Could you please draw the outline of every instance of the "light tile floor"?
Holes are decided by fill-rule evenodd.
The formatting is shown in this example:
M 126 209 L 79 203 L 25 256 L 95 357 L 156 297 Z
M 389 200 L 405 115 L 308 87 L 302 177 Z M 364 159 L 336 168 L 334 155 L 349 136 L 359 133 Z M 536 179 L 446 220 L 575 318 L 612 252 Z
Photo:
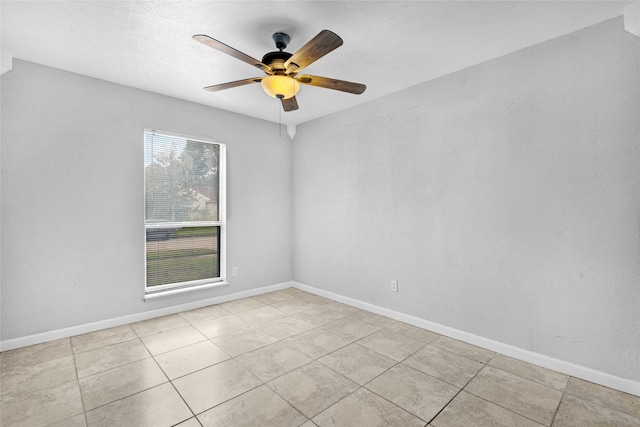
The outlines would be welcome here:
M 296 289 L 291 288 L 271 293 L 1 353 L 1 426 L 14 426 L 114 426 L 151 427 L 322 426 L 418 426 L 425 427 L 470 426 L 527 427 L 640 426 L 640 398 L 558 373 Z

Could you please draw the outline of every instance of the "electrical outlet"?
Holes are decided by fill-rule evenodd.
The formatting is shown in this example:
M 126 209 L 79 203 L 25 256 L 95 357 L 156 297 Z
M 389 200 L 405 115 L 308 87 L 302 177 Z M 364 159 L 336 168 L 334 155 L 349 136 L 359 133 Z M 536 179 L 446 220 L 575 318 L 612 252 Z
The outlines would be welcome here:
M 238 267 L 233 267 L 232 270 L 232 276 L 238 276 Z
M 394 292 L 398 292 L 398 282 L 396 280 L 392 280 L 391 283 L 391 291 Z

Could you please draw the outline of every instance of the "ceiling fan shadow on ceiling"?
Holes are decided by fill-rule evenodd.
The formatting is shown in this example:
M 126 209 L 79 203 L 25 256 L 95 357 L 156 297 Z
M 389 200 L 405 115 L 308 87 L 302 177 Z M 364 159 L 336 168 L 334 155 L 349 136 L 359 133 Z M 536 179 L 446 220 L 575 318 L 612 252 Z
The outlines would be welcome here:
M 302 84 L 331 89 L 358 95 L 365 91 L 367 85 L 330 78 L 310 75 L 298 75 L 298 72 L 343 44 L 343 40 L 336 34 L 328 30 L 323 30 L 293 54 L 284 51 L 290 41 L 290 37 L 286 34 L 280 32 L 274 33 L 272 37 L 278 50 L 265 54 L 260 61 L 206 35 L 198 34 L 193 36 L 193 39 L 262 70 L 267 77 L 257 77 L 208 86 L 203 89 L 213 92 L 260 82 L 266 94 L 281 100 L 284 111 L 293 111 L 298 109 L 298 104 L 295 96 Z

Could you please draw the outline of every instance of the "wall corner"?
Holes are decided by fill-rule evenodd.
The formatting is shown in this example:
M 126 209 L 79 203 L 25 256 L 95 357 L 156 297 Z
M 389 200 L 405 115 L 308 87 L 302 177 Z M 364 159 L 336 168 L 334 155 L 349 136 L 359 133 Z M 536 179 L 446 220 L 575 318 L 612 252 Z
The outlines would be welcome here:
M 7 72 L 12 70 L 13 66 L 13 56 L 11 52 L 3 47 L 0 50 L 0 75 L 3 75 Z
M 630 5 L 629 5 L 624 8 L 624 29 L 628 32 L 636 36 L 640 36 L 640 2 L 636 2 Z

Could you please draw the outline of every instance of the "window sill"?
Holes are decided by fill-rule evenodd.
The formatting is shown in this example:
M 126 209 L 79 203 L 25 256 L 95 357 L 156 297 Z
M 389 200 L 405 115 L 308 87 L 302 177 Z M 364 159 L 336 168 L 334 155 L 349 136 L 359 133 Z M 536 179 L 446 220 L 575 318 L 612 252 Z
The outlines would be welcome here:
M 143 296 L 143 301 L 150 301 L 158 299 L 171 297 L 193 292 L 204 290 L 212 289 L 221 287 L 225 287 L 229 285 L 229 283 L 225 281 L 221 282 L 217 282 L 181 288 L 170 289 L 156 292 L 148 293 Z

